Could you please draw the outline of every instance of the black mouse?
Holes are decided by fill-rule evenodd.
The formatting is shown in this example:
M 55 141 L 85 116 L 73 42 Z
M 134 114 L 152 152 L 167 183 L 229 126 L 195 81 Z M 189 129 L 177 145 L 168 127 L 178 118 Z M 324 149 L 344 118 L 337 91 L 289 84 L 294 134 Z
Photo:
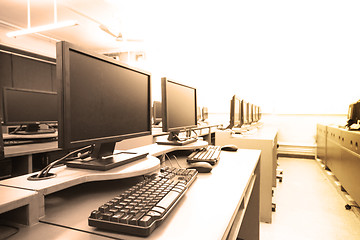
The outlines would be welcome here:
M 229 145 L 225 145 L 221 147 L 221 150 L 226 151 L 237 151 L 238 149 L 238 147 L 236 145 L 230 144 Z
M 191 163 L 189 167 L 186 168 L 189 169 L 194 169 L 198 171 L 200 173 L 207 173 L 212 172 L 210 171 L 214 168 L 213 167 L 210 163 L 204 162 L 194 162 L 196 163 Z

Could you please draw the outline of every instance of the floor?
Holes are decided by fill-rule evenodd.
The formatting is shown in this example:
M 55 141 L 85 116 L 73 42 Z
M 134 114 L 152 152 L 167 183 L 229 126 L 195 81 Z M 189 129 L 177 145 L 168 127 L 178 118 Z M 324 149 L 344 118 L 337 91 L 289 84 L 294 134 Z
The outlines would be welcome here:
M 351 210 L 345 210 L 346 201 L 344 199 L 334 186 L 316 161 L 310 159 L 288 158 L 279 158 L 278 163 L 283 171 L 283 182 L 277 183 L 277 187 L 274 194 L 273 202 L 276 203 L 276 212 L 273 212 L 272 219 L 272 224 L 260 223 L 260 240 L 290 239 L 295 240 L 299 239 L 314 240 L 324 239 L 331 240 L 360 240 L 360 218 Z

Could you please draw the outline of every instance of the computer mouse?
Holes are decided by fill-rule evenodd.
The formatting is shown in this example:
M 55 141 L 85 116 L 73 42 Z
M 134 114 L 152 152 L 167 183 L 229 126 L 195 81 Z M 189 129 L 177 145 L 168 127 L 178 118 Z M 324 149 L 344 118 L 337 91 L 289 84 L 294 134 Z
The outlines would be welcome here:
M 229 145 L 225 145 L 221 147 L 221 150 L 226 151 L 237 151 L 238 149 L 238 147 L 236 145 L 230 144 Z
M 186 168 L 189 169 L 194 169 L 198 171 L 200 173 L 207 173 L 212 172 L 210 171 L 214 168 L 213 167 L 210 163 L 204 162 L 194 162 L 196 163 L 191 163 L 189 167 Z

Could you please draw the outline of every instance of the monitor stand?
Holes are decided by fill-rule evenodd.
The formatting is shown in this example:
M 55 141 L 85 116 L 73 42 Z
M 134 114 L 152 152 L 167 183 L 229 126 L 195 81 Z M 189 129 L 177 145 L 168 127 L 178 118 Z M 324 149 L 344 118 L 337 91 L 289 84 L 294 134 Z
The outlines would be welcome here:
M 168 138 L 166 139 L 157 140 L 157 142 L 155 143 L 162 145 L 170 145 L 181 146 L 189 144 L 198 141 L 196 140 L 198 139 L 189 137 L 182 139 L 178 136 L 179 132 L 170 132 Z
M 127 164 L 146 157 L 149 153 L 138 153 L 130 151 L 120 151 L 114 153 L 115 143 L 104 143 L 100 144 L 95 144 L 94 150 L 88 158 L 82 159 L 77 160 L 69 161 L 65 163 L 67 167 L 87 169 L 104 171 L 120 166 Z

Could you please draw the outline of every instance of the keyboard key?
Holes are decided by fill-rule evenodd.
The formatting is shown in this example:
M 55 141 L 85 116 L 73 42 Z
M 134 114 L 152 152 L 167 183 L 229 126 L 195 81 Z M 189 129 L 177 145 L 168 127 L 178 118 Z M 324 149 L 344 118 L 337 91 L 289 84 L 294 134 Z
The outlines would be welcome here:
M 158 207 L 160 207 L 166 209 L 170 208 L 170 207 L 176 200 L 180 195 L 180 193 L 175 191 L 170 191 L 160 202 L 155 205 Z

